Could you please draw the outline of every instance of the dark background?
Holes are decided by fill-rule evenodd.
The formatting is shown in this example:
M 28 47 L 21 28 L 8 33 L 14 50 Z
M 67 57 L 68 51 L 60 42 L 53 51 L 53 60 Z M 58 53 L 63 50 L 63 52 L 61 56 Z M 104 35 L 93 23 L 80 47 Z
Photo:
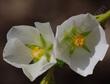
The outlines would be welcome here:
M 17 25 L 23 25 L 21 24 L 28 25 L 33 25 L 35 21 L 45 22 L 48 21 L 51 23 L 52 28 L 54 31 L 55 33 L 55 29 L 57 25 L 62 23 L 65 20 L 74 15 L 85 13 L 89 12 L 95 15 L 95 14 L 99 14 L 104 12 L 108 10 L 110 10 L 110 1 L 108 0 L 0 0 L 0 84 L 39 84 L 39 82 L 43 76 L 43 75 L 38 78 L 33 82 L 31 83 L 28 79 L 23 73 L 21 69 L 18 69 L 4 62 L 3 59 L 2 54 L 4 46 L 6 42 L 6 36 L 7 32 L 12 26 Z M 103 61 L 98 63 L 94 71 L 93 75 L 87 77 L 83 77 L 70 70 L 67 65 L 65 68 L 61 69 L 56 69 L 55 72 L 55 76 L 56 84 L 110 84 L 110 49 L 109 49 L 104 60 Z M 103 26 L 107 29 L 105 29 L 108 42 L 110 45 L 110 20 Z

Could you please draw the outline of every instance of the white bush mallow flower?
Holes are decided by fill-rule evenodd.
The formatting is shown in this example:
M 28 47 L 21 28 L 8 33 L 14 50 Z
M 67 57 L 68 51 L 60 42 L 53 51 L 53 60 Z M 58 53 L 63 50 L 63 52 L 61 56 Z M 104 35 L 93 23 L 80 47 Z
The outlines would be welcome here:
M 31 26 L 15 26 L 10 29 L 7 35 L 7 39 L 8 41 L 4 49 L 3 55 L 3 59 L 10 64 L 18 68 L 22 68 L 25 75 L 32 81 L 37 77 L 46 71 L 53 66 L 56 62 L 56 61 L 53 56 L 54 56 L 53 50 L 54 36 L 53 31 L 52 33 L 51 27 L 49 23 L 43 23 L 35 22 L 36 28 L 35 28 Z M 31 63 L 33 59 L 34 63 Z
M 95 17 L 90 14 L 79 14 L 81 15 L 74 16 L 70 18 L 63 23 L 61 25 L 57 26 L 56 40 L 55 47 L 56 58 L 57 58 L 64 61 L 64 62 L 68 64 L 71 69 L 83 76 L 85 76 L 89 75 L 93 73 L 93 70 L 98 61 L 102 60 L 104 57 L 107 51 L 109 45 L 107 44 L 104 30 L 103 29 L 100 25 L 96 20 Z

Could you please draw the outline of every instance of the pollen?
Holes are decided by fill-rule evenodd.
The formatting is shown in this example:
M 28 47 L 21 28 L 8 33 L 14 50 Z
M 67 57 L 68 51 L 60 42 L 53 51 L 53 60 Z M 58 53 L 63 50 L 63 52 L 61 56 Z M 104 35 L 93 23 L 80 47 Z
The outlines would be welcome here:
M 37 59 L 41 58 L 41 57 L 44 53 L 45 50 L 41 48 L 37 47 L 36 47 L 32 49 L 32 58 Z
M 84 45 L 85 39 L 83 35 L 79 35 L 75 36 L 72 38 L 73 42 L 74 45 L 78 47 L 82 47 Z

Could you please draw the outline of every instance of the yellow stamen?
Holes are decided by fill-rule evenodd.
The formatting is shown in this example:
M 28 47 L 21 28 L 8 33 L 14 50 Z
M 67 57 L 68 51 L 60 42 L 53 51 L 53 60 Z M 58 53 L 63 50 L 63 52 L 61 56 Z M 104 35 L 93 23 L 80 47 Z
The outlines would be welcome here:
M 74 45 L 78 47 L 82 47 L 84 44 L 85 40 L 84 36 L 80 35 L 76 35 L 78 36 L 73 37 L 73 41 Z
M 43 55 L 45 50 L 41 48 L 37 47 L 36 47 L 32 49 L 32 58 L 35 59 L 40 59 L 42 55 Z

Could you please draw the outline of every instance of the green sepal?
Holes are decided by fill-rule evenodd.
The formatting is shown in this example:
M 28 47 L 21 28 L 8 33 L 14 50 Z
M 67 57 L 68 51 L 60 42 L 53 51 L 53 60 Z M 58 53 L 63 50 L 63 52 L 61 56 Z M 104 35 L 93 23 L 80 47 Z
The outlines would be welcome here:
M 63 68 L 65 64 L 62 60 L 58 59 L 55 60 L 57 61 L 56 66 L 57 66 L 61 68 Z

